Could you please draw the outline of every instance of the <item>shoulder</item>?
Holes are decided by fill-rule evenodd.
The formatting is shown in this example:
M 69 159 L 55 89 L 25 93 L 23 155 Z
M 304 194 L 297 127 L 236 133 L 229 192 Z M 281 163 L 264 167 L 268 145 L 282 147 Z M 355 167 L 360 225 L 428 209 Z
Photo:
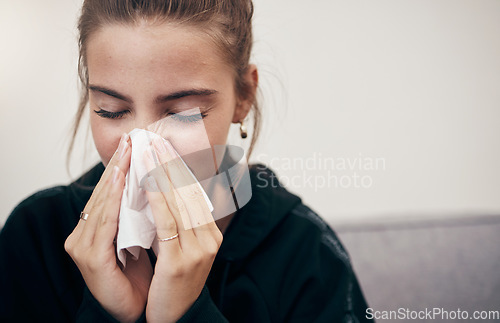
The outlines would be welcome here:
M 40 206 L 45 204 L 50 203 L 54 200 L 60 199 L 62 196 L 66 195 L 67 190 L 67 186 L 56 186 L 49 188 L 44 189 L 34 193 L 30 196 L 26 198 L 17 205 L 12 212 L 12 214 L 24 213 L 26 210 L 35 209 L 39 208 Z
M 68 186 L 55 186 L 37 192 L 26 198 L 16 206 L 8 218 L 1 232 L 2 241 L 9 237 L 15 238 L 18 235 L 22 236 L 29 234 L 36 237 L 44 234 L 41 229 L 42 227 L 45 232 L 52 232 L 51 228 L 56 229 L 60 226 L 60 215 L 64 214 L 64 210 L 72 209 L 68 197 Z
M 301 203 L 291 210 L 283 223 L 283 227 L 287 228 L 288 234 L 283 236 L 283 240 L 289 241 L 290 256 L 287 260 L 286 269 L 283 274 L 283 283 L 282 296 L 284 300 L 289 295 L 296 295 L 303 300 L 308 300 L 298 307 L 294 307 L 296 299 L 289 300 L 287 309 L 300 316 L 311 311 L 322 311 L 322 317 L 336 318 L 355 321 L 365 321 L 364 312 L 367 307 L 366 302 L 350 260 L 349 255 L 334 231 L 328 223 L 309 207 Z
M 321 217 L 307 205 L 300 203 L 290 211 L 287 217 L 287 221 L 293 222 L 299 228 L 298 230 L 301 234 L 308 235 L 313 235 L 315 243 L 328 249 L 329 253 L 337 257 L 347 264 L 349 263 L 349 257 L 346 250 L 330 225 Z
M 50 188 L 44 189 L 37 192 L 26 198 L 17 205 L 12 212 L 6 223 L 6 225 L 18 217 L 25 217 L 31 214 L 40 213 L 42 214 L 49 209 L 51 205 L 57 205 L 64 201 L 64 200 L 67 195 L 67 186 L 55 186 Z
M 25 199 L 16 206 L 8 218 L 2 230 L 2 234 L 6 230 L 35 230 L 35 227 L 40 227 L 50 232 L 54 230 L 64 230 L 73 229 L 78 219 L 78 214 L 83 208 L 91 194 L 94 186 L 103 170 L 102 164 L 98 164 L 75 181 L 68 185 L 60 185 L 41 190 L 33 194 Z
M 357 281 L 348 253 L 332 228 L 314 211 L 306 205 L 300 203 L 291 210 L 279 225 L 275 229 L 267 245 L 270 251 L 267 257 L 266 274 L 274 278 L 279 277 L 278 282 L 279 289 L 278 293 L 279 307 L 291 317 L 306 317 L 312 313 L 316 313 L 323 318 L 342 318 L 346 315 L 352 317 L 358 316 L 358 308 L 365 309 L 365 302 Z M 263 279 L 262 289 L 268 288 L 269 280 Z
M 0 257 L 5 261 L 6 265 L 0 267 L 1 275 L 9 275 L 10 279 L 15 280 L 17 285 L 21 273 L 26 273 L 27 268 L 35 269 L 37 274 L 31 274 L 33 279 L 46 279 L 47 277 L 40 278 L 41 272 L 48 272 L 41 269 L 51 267 L 61 259 L 66 259 L 63 246 L 66 238 L 74 227 L 72 223 L 69 202 L 67 198 L 67 186 L 56 186 L 36 193 L 23 200 L 12 212 L 0 232 Z
M 337 280 L 340 276 L 349 275 L 352 269 L 350 258 L 345 248 L 332 227 L 327 222 L 308 206 L 300 202 L 292 209 L 287 214 L 275 229 L 272 235 L 271 244 L 274 244 L 275 250 L 279 251 L 281 261 L 287 268 L 285 276 L 290 275 L 294 280 L 300 275 L 305 281 L 315 276 L 315 279 L 320 278 L 324 283 L 335 284 Z
M 247 222 L 253 221 L 260 223 L 265 223 L 262 227 L 273 230 L 268 233 L 271 238 L 284 249 L 289 248 L 293 251 L 294 256 L 300 251 L 304 251 L 304 256 L 313 256 L 314 254 L 307 251 L 308 248 L 322 248 L 321 252 L 339 260 L 346 268 L 350 266 L 349 256 L 333 229 L 322 217 L 295 195 L 282 186 L 277 176 L 272 170 L 261 164 L 250 165 L 250 175 L 252 179 L 252 186 L 255 197 L 248 209 L 253 211 Z M 259 222 L 259 218 L 266 219 Z

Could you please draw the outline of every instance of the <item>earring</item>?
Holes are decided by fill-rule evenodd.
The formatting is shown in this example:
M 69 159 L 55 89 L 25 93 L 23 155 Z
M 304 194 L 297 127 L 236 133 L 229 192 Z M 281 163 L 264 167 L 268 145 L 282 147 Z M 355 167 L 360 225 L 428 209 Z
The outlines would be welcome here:
M 246 126 L 244 122 L 244 120 L 243 120 L 241 121 L 240 122 L 240 135 L 242 139 L 248 138 L 247 137 L 248 134 Z

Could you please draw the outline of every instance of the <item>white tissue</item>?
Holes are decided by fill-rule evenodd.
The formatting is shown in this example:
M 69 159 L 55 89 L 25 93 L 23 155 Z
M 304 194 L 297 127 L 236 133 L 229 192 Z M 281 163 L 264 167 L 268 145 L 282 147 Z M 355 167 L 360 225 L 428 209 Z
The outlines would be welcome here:
M 124 267 L 126 266 L 126 250 L 137 260 L 140 252 L 140 248 L 148 249 L 152 247 L 156 254 L 158 245 L 156 238 L 156 228 L 152 211 L 147 198 L 145 190 L 140 186 L 141 182 L 148 173 L 147 169 L 143 161 L 143 155 L 145 151 L 150 145 L 153 138 L 157 137 L 166 140 L 157 134 L 143 129 L 134 129 L 129 134 L 131 142 L 131 158 L 130 167 L 125 179 L 125 186 L 122 197 L 119 217 L 118 230 L 116 241 L 116 245 L 118 258 Z M 194 180 L 200 188 L 211 212 L 214 210 L 213 206 L 204 190 L 187 166 L 186 166 Z M 180 156 L 176 151 L 179 158 L 184 162 Z

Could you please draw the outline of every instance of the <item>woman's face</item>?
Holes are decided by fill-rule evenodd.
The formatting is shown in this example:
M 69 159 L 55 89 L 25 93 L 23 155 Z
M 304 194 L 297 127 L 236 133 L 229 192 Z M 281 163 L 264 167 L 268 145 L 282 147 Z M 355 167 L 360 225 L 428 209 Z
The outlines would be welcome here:
M 89 76 L 89 100 L 91 129 L 96 147 L 104 164 L 107 165 L 118 146 L 121 135 L 135 128 L 150 129 L 152 124 L 161 120 L 162 134 L 181 155 L 205 149 L 209 146 L 225 144 L 231 122 L 238 122 L 247 115 L 249 104 L 241 104 L 235 94 L 233 70 L 218 52 L 216 47 L 208 36 L 194 28 L 169 24 L 152 26 L 145 23 L 138 26 L 112 25 L 105 26 L 91 36 L 87 45 L 87 60 Z M 198 108 L 201 114 L 197 114 L 194 108 Z

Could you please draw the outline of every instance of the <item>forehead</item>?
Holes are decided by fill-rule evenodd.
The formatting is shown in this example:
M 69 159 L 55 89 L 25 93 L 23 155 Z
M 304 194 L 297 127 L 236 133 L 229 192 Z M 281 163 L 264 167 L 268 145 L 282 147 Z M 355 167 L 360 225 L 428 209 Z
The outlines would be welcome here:
M 171 24 L 151 25 L 146 24 L 130 25 L 110 24 L 101 28 L 90 37 L 87 46 L 87 60 L 90 82 L 107 83 L 127 83 L 140 81 L 155 84 L 168 82 L 174 80 L 181 83 L 186 81 L 193 82 L 197 80 L 213 81 L 232 71 L 226 63 L 212 39 L 209 35 L 194 27 Z

